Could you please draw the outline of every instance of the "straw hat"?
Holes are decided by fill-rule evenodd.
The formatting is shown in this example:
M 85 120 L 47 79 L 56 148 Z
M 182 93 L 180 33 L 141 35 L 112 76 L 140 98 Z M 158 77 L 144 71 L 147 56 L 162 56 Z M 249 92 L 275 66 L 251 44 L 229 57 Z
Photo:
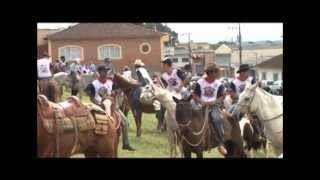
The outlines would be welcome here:
M 136 59 L 134 63 L 134 65 L 144 66 L 145 65 L 142 61 L 141 59 Z

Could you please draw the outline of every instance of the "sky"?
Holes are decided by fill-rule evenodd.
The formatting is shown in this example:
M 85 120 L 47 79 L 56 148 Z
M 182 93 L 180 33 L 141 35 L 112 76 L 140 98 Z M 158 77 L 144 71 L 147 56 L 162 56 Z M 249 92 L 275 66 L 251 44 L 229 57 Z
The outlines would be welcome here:
M 216 43 L 220 41 L 236 41 L 238 33 L 238 29 L 239 23 L 166 23 L 170 28 L 178 33 L 180 42 L 188 42 L 188 35 L 185 33 L 190 33 L 190 39 L 195 42 L 203 42 Z M 240 23 L 241 32 L 242 36 L 242 41 L 257 41 L 272 40 L 270 41 L 278 40 L 282 40 L 283 30 L 283 23 Z M 76 23 L 38 23 L 38 28 L 46 28 L 50 29 L 61 28 L 65 28 Z

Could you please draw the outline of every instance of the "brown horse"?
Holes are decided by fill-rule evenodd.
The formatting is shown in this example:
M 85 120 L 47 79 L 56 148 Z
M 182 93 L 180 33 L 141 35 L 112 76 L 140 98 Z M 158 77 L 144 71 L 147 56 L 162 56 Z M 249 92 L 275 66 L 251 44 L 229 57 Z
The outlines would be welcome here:
M 68 115 L 73 114 L 79 114 L 90 111 L 84 122 L 93 121 L 95 125 L 98 121 L 92 116 L 96 116 L 98 111 L 89 108 L 80 102 L 78 98 L 72 95 L 67 102 L 63 102 L 69 106 L 63 106 L 62 103 L 58 104 L 48 101 L 44 95 L 38 95 L 37 102 L 37 133 L 38 157 L 68 157 L 77 153 L 83 153 L 87 157 L 98 157 L 113 158 L 117 157 L 117 146 L 118 146 L 116 129 L 117 123 L 114 119 L 110 118 L 107 124 L 107 134 L 97 134 L 94 128 L 89 128 L 84 131 L 80 131 L 75 124 L 80 122 L 72 115 L 73 123 L 73 127 L 72 131 L 61 130 L 57 123 L 57 113 Z M 45 124 L 51 121 L 53 125 L 52 132 L 48 131 Z
M 139 96 L 141 92 L 140 86 L 139 84 L 135 84 L 130 82 L 121 76 L 120 74 L 116 73 L 114 76 L 114 81 L 116 86 L 120 88 L 125 94 L 126 95 L 130 105 L 135 121 L 137 130 L 137 134 L 136 135 L 137 137 L 141 137 L 141 126 L 142 112 L 145 113 L 156 113 L 156 112 L 153 105 L 151 104 L 144 104 L 140 102 L 139 97 Z
M 201 110 L 195 110 L 192 106 L 190 102 L 191 96 L 186 100 L 179 100 L 174 97 L 173 98 L 176 103 L 176 119 L 178 123 L 180 130 L 181 140 L 183 152 L 185 158 L 191 158 L 191 152 L 196 153 L 198 159 L 203 157 L 203 151 L 207 151 L 218 146 L 218 142 L 216 137 L 214 134 L 216 133 L 208 117 L 204 117 L 209 115 L 208 107 Z M 224 157 L 245 157 L 245 154 L 243 150 L 243 144 L 239 124 L 233 119 L 229 113 L 224 111 L 220 114 L 223 116 L 223 120 L 225 144 L 228 154 Z

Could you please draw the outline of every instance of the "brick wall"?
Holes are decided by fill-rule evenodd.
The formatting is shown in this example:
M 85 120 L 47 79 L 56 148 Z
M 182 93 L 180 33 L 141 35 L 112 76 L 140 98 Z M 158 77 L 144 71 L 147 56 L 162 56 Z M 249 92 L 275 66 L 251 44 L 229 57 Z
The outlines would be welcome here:
M 161 69 L 160 63 L 161 57 L 161 47 L 160 38 L 142 38 L 138 39 L 120 39 L 98 40 L 92 40 L 70 41 L 65 40 L 61 41 L 51 41 L 51 54 L 54 59 L 58 58 L 58 51 L 59 47 L 62 47 L 66 45 L 75 45 L 83 47 L 83 51 L 84 60 L 80 62 L 83 64 L 92 63 L 99 64 L 104 62 L 98 59 L 98 46 L 105 44 L 116 44 L 122 46 L 122 59 L 116 59 L 112 60 L 115 67 L 118 72 L 126 65 L 133 68 L 133 62 L 138 58 L 142 60 L 146 65 L 148 69 L 148 65 L 151 71 L 160 71 Z M 144 42 L 148 42 L 151 46 L 151 52 L 148 54 L 142 54 L 139 49 L 139 45 Z

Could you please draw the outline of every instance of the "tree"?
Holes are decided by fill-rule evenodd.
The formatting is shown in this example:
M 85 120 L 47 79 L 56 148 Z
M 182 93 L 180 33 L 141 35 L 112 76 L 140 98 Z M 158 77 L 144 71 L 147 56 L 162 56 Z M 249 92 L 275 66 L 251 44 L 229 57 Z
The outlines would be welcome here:
M 156 31 L 169 33 L 172 38 L 172 43 L 174 44 L 179 42 L 178 39 L 178 33 L 174 32 L 176 31 L 171 30 L 171 28 L 166 25 L 165 25 L 162 23 L 144 23 L 144 27 L 147 29 L 156 30 Z

